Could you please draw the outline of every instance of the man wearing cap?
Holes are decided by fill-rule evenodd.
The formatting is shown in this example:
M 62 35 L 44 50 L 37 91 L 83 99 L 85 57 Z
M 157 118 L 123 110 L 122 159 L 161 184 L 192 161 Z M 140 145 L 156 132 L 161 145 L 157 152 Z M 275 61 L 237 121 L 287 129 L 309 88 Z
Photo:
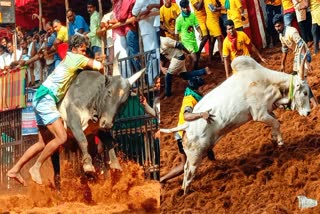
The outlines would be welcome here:
M 299 71 L 300 63 L 303 59 L 304 55 L 307 54 L 305 65 L 304 65 L 307 70 L 308 71 L 312 71 L 311 60 L 311 54 L 305 42 L 301 37 L 297 29 L 293 27 L 284 25 L 284 20 L 282 15 L 280 14 L 276 14 L 273 19 L 273 23 L 276 30 L 279 34 L 279 38 L 281 42 L 282 46 L 282 58 L 280 70 L 284 72 L 285 70 L 285 63 L 287 56 L 288 50 L 291 49 L 294 53 L 293 69 L 293 73 L 297 73 Z M 309 97 L 311 102 L 313 106 L 314 107 L 318 105 L 318 102 L 314 96 L 310 87 L 309 88 Z
M 180 109 L 178 125 L 182 125 L 185 121 L 192 121 L 200 119 L 205 119 L 209 123 L 214 122 L 214 115 L 209 114 L 209 112 L 192 113 L 194 106 L 199 102 L 202 97 L 198 90 L 200 86 L 204 85 L 204 80 L 200 77 L 193 77 L 188 81 L 188 85 L 185 90 L 181 108 Z M 176 138 L 179 151 L 182 160 L 180 164 L 172 169 L 172 170 L 165 175 L 160 178 L 160 182 L 164 182 L 182 174 L 184 170 L 184 166 L 186 159 L 186 155 L 183 148 L 182 139 L 184 134 L 183 130 L 176 133 L 175 138 Z M 213 151 L 209 149 L 208 154 L 208 158 L 214 161 L 215 157 Z
M 242 31 L 237 31 L 235 28 L 234 22 L 233 21 L 229 19 L 224 24 L 226 27 L 227 33 L 227 37 L 224 39 L 223 44 L 223 54 L 225 70 L 227 79 L 229 76 L 230 67 L 230 63 L 235 57 L 240 56 L 251 56 L 250 51 L 251 50 L 256 53 L 259 58 L 260 58 L 262 62 L 267 63 L 266 59 L 263 57 L 257 49 L 251 42 L 250 38 Z

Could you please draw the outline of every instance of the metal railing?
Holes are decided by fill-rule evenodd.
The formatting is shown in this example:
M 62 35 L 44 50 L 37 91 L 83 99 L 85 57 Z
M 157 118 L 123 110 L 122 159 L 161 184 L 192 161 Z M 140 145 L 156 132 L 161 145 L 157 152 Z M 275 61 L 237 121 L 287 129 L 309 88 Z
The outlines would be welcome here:
M 160 154 L 159 147 L 159 142 L 153 137 L 158 128 L 157 120 L 146 114 L 139 102 L 139 95 L 142 94 L 147 98 L 148 103 L 152 105 L 156 93 L 148 80 L 159 74 L 159 61 L 155 59 L 156 54 L 156 50 L 118 60 L 122 63 L 130 64 L 130 60 L 134 58 L 138 59 L 143 67 L 147 66 L 148 68 L 145 76 L 132 87 L 132 96 L 126 106 L 126 115 L 121 115 L 116 118 L 114 127 L 112 131 L 113 137 L 116 141 L 116 152 L 122 151 L 125 155 L 124 158 L 135 161 L 141 165 L 145 171 L 146 177 L 153 179 L 159 179 L 159 158 Z M 14 182 L 9 182 L 6 173 L 16 162 L 30 146 L 38 140 L 38 135 L 22 136 L 22 113 L 21 109 L 0 112 L 0 188 L 12 188 L 22 186 Z M 70 162 L 74 169 L 79 172 L 81 168 L 81 160 L 79 152 L 66 152 L 61 156 Z M 150 58 L 152 58 L 152 64 L 150 64 Z

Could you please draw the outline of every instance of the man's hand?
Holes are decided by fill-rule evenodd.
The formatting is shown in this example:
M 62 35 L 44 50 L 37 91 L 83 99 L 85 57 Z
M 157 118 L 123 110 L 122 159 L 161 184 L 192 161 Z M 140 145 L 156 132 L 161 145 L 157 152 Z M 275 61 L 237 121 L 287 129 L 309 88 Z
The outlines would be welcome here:
M 165 75 L 166 73 L 167 75 L 168 69 L 169 68 L 164 67 L 160 67 L 161 72 Z
M 267 64 L 267 59 L 261 56 L 260 58 L 263 63 Z
M 147 101 L 145 97 L 141 95 L 140 94 L 139 100 L 142 105 L 146 105 L 147 103 Z
M 213 121 L 214 123 L 214 117 L 216 116 L 209 113 L 210 111 L 209 109 L 208 111 L 200 113 L 202 117 L 201 118 L 205 119 L 210 125 Z

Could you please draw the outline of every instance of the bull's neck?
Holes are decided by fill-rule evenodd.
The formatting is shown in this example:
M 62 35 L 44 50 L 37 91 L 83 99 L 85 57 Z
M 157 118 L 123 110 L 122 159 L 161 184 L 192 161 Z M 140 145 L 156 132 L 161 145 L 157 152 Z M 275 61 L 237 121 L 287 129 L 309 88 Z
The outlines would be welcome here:
M 272 74 L 270 76 L 272 84 L 274 84 L 278 86 L 281 90 L 288 90 L 290 86 L 290 82 L 292 77 L 292 75 L 282 72 L 275 71 L 271 71 Z

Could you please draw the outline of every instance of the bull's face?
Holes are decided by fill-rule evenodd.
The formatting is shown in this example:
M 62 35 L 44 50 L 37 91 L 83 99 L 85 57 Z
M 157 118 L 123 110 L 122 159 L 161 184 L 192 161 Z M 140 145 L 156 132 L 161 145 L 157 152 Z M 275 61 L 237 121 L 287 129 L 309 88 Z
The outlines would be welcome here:
M 109 81 L 111 82 L 107 83 L 105 92 L 103 100 L 100 107 L 102 112 L 101 111 L 100 123 L 99 121 L 99 126 L 103 128 L 108 128 L 108 129 L 112 128 L 115 116 L 120 108 L 127 100 L 129 95 L 130 89 L 130 85 L 126 79 L 119 76 L 115 77 L 109 77 Z
M 311 111 L 310 107 L 309 96 L 309 87 L 306 81 L 305 80 L 301 80 L 298 76 L 295 76 L 294 87 L 293 94 L 293 98 L 291 104 L 291 109 L 296 110 L 298 111 L 300 115 L 306 116 L 309 115 L 310 111 Z
M 108 129 L 112 128 L 114 120 L 115 117 L 121 106 L 127 101 L 130 91 L 130 89 L 133 83 L 144 73 L 145 69 L 144 69 L 131 76 L 130 78 L 126 79 L 120 76 L 110 77 L 106 77 L 106 86 L 100 106 L 101 117 L 100 118 L 99 126 L 103 128 L 108 128 Z

